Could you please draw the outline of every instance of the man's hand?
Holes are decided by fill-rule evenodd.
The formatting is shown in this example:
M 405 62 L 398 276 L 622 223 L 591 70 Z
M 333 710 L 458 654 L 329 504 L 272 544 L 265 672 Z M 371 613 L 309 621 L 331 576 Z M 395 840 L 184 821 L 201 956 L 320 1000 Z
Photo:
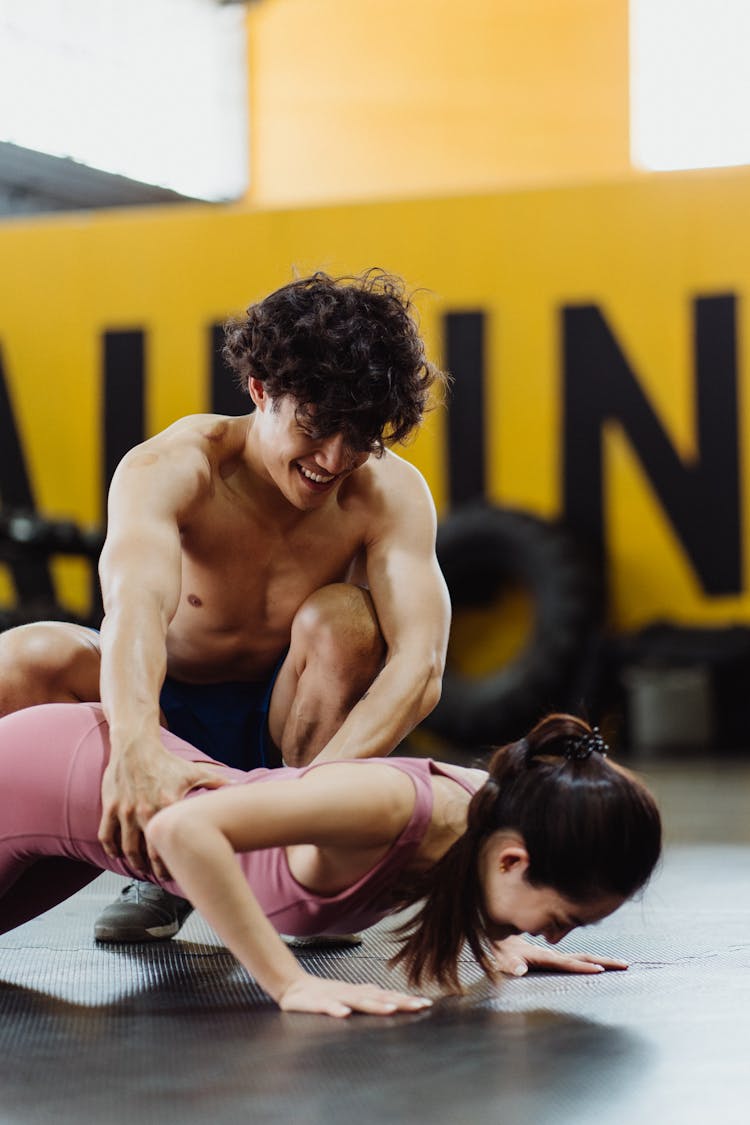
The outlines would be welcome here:
M 213 789 L 228 783 L 203 763 L 186 761 L 166 752 L 159 740 L 152 743 L 143 741 L 139 746 L 112 756 L 103 776 L 102 785 L 102 816 L 98 835 L 106 854 L 112 858 L 123 856 L 134 871 L 145 875 L 149 866 L 159 878 L 169 878 L 169 873 L 156 853 L 148 849 L 143 833 L 146 824 L 158 810 L 179 800 L 191 789 L 198 786 Z
M 531 969 L 589 974 L 601 972 L 605 970 L 623 970 L 629 968 L 626 961 L 585 953 L 573 953 L 559 952 L 547 946 L 538 946 L 518 936 L 511 936 L 493 943 L 494 957 L 498 971 L 507 975 L 521 976 Z

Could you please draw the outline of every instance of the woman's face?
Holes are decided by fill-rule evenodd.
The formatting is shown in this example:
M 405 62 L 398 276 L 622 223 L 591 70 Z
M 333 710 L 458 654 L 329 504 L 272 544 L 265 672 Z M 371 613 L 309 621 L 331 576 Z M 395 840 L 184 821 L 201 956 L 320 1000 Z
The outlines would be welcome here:
M 492 940 L 500 940 L 512 934 L 525 933 L 535 936 L 542 936 L 549 944 L 556 944 L 573 929 L 600 921 L 620 907 L 625 899 L 617 895 L 608 895 L 583 903 L 573 902 L 550 887 L 536 886 L 529 882 L 527 877 L 529 857 L 519 837 L 496 833 L 486 842 L 480 858 L 480 872 L 483 890 L 485 910 Z

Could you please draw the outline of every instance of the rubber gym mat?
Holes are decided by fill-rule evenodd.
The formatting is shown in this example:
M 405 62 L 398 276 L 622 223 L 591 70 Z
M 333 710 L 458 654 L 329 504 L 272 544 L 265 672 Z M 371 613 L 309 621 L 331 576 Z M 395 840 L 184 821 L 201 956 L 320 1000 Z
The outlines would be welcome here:
M 623 956 L 632 962 L 628 972 L 582 977 L 547 973 L 485 984 L 469 958 L 464 962 L 465 997 L 440 999 L 429 1012 L 386 1018 L 355 1016 L 343 1021 L 277 1011 L 195 914 L 174 941 L 140 946 L 97 946 L 92 937 L 93 920 L 123 882 L 107 874 L 55 910 L 0 939 L 0 1121 L 9 1125 L 104 1123 L 138 1125 L 248 1122 L 312 1125 L 457 1123 L 480 1125 L 543 1125 L 547 1122 L 650 1122 L 747 1121 L 750 1113 L 750 846 L 671 847 L 648 892 L 603 923 L 568 937 L 561 947 Z M 362 948 L 301 954 L 309 970 L 359 981 L 393 982 L 387 924 L 368 930 Z

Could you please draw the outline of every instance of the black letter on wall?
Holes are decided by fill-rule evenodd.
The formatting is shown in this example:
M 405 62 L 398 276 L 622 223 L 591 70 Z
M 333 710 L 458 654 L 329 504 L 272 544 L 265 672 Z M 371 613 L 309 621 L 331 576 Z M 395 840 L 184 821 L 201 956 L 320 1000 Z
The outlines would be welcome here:
M 224 343 L 224 330 L 222 325 L 216 324 L 211 327 L 210 342 L 211 402 L 211 412 L 218 414 L 236 416 L 248 415 L 255 407 L 248 393 L 242 391 L 237 385 L 234 374 L 226 365 L 221 354 Z
M 103 467 L 103 496 L 106 498 L 115 469 L 126 452 L 145 439 L 144 404 L 144 338 L 142 330 L 124 332 L 107 331 L 104 336 L 104 366 L 103 425 L 104 448 Z
M 450 398 L 448 416 L 449 460 L 449 484 L 450 500 L 452 508 L 482 499 L 485 493 L 484 340 L 485 315 L 481 312 L 447 313 L 444 320 L 446 366 L 454 379 Z
M 4 509 L 21 509 L 29 513 L 36 510 L 32 488 L 8 390 L 0 354 L 0 500 Z M 19 601 L 38 601 L 50 604 L 54 602 L 54 589 L 48 562 L 44 559 L 29 558 L 21 561 L 12 560 L 8 563 Z
M 602 429 L 605 422 L 616 421 L 624 430 L 707 594 L 718 596 L 742 592 L 742 566 L 738 442 L 735 304 L 732 294 L 695 300 L 695 381 L 698 457 L 688 464 L 680 460 L 597 306 L 568 307 L 563 310 L 564 346 L 564 503 L 567 522 L 604 555 L 605 535 L 603 508 Z

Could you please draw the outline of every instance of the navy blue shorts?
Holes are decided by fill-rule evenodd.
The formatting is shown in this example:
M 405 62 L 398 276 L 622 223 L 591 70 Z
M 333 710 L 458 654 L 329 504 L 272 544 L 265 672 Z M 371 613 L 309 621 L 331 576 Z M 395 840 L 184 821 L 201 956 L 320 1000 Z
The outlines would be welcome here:
M 280 753 L 271 741 L 268 729 L 268 714 L 273 687 L 287 653 L 286 649 L 268 679 L 261 682 L 228 682 L 206 685 L 189 684 L 166 677 L 160 696 L 160 704 L 170 730 L 219 762 L 243 770 L 266 766 L 273 767 L 282 765 Z M 100 630 L 90 629 L 98 640 Z
M 281 764 L 278 753 L 273 746 L 268 730 L 268 713 L 271 695 L 280 664 L 269 678 L 262 683 L 230 682 L 204 685 L 186 683 L 166 677 L 160 696 L 160 702 L 169 730 L 223 764 L 244 770 Z

